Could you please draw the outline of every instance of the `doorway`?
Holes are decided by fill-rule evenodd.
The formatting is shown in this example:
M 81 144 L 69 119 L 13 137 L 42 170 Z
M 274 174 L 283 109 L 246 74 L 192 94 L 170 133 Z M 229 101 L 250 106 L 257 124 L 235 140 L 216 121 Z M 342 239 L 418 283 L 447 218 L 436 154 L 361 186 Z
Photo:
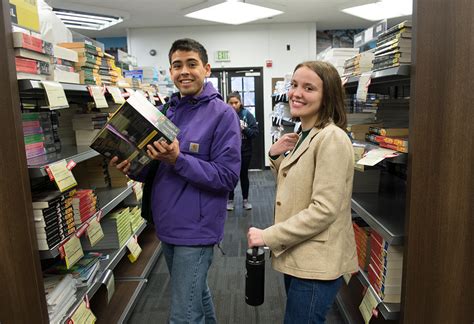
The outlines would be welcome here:
M 263 170 L 265 165 L 264 146 L 264 118 L 263 95 L 263 68 L 259 67 L 251 68 L 213 68 L 210 76 L 207 80 L 213 83 L 214 87 L 219 91 L 225 101 L 227 101 L 227 94 L 231 92 L 238 91 L 241 96 L 243 106 L 254 116 L 257 122 L 259 133 L 252 143 L 252 158 L 250 164 L 250 169 L 256 169 Z

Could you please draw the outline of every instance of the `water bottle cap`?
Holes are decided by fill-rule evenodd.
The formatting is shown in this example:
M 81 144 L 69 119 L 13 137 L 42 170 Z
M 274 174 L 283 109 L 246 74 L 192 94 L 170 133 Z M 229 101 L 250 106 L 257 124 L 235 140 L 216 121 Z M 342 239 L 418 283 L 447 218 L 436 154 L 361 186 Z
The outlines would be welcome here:
M 262 248 L 251 248 L 247 249 L 247 260 L 256 261 L 263 261 L 265 257 L 264 249 Z

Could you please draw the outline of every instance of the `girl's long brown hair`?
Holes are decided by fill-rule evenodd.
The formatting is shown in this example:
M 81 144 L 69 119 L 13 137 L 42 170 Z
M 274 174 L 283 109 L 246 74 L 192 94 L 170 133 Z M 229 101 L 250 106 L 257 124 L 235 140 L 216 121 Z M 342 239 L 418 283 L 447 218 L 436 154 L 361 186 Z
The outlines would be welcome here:
M 294 72 L 302 67 L 306 67 L 312 70 L 320 77 L 323 82 L 323 95 L 321 107 L 318 113 L 319 116 L 315 126 L 319 128 L 322 128 L 328 124 L 331 120 L 339 127 L 346 131 L 347 121 L 345 106 L 344 102 L 345 94 L 344 88 L 343 88 L 340 76 L 334 66 L 329 63 L 321 61 L 307 61 L 299 64 L 295 67 Z

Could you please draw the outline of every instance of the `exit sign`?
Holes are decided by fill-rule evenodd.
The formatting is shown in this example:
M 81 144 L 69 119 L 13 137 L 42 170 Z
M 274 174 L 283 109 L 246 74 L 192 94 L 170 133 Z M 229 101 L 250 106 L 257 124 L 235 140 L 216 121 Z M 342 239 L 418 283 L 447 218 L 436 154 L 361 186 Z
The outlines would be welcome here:
M 215 61 L 218 62 L 226 62 L 230 61 L 230 51 L 226 50 L 215 51 Z

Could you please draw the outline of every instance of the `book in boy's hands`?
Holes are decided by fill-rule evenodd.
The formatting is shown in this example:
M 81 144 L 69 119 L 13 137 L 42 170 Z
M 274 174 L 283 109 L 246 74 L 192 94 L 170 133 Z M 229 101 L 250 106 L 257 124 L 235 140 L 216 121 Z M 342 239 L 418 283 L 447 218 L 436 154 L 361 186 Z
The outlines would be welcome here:
M 98 133 L 90 147 L 110 159 L 117 155 L 119 161 L 128 160 L 131 164 L 129 174 L 136 175 L 152 160 L 146 155 L 146 146 L 155 141 L 165 141 L 170 144 L 177 136 L 179 129 L 142 95 L 135 93 L 128 98 L 128 99 L 113 115 L 102 130 Z

